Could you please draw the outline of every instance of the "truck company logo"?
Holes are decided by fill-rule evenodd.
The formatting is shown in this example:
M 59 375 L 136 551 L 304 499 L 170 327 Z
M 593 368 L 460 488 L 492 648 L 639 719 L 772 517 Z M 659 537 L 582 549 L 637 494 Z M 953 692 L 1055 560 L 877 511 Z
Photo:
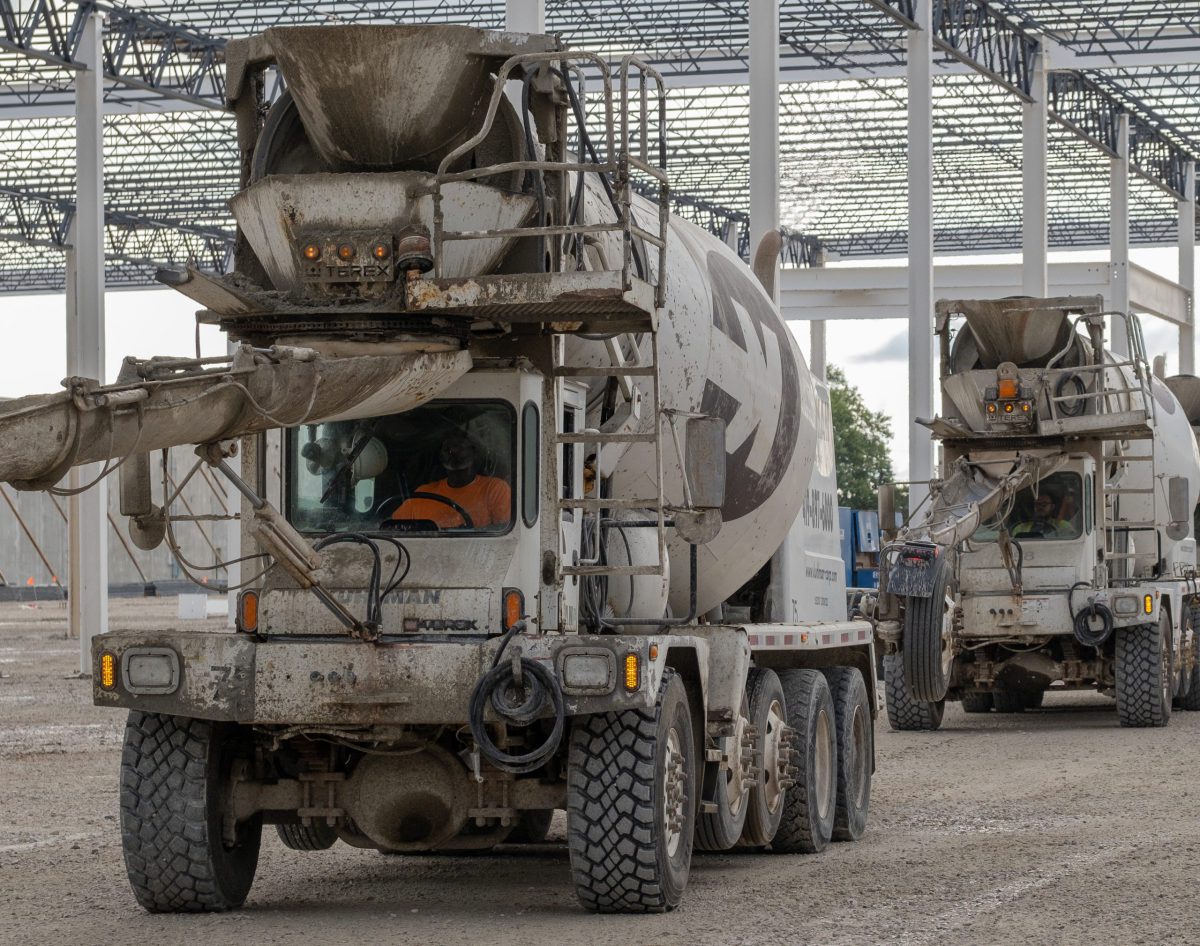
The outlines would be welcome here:
M 700 412 L 720 417 L 726 421 L 727 485 L 723 513 L 725 520 L 735 520 L 753 511 L 773 494 L 790 463 L 798 438 L 801 410 L 798 373 L 790 339 L 778 334 L 783 323 L 747 268 L 712 250 L 707 259 L 713 294 L 713 325 L 730 341 L 715 352 L 702 398 Z

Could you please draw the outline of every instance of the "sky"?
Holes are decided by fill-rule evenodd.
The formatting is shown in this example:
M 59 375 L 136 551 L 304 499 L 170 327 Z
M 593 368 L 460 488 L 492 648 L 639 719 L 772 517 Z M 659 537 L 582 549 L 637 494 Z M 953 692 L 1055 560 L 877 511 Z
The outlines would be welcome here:
M 848 382 L 859 389 L 870 409 L 883 412 L 893 421 L 892 460 L 897 479 L 905 479 L 908 471 L 907 330 L 904 319 L 827 322 L 827 361 L 844 369 Z M 4 327 L 6 344 L 0 348 L 0 397 L 55 391 L 65 375 L 65 308 L 63 295 L 0 296 L 0 324 Z M 196 346 L 195 303 L 170 289 L 109 292 L 106 297 L 106 381 L 115 380 L 123 356 L 194 355 Z M 1177 329 L 1159 320 L 1145 317 L 1143 324 L 1149 355 L 1167 354 L 1167 374 L 1177 372 Z M 1133 249 L 1132 260 L 1172 280 L 1177 277 L 1177 252 L 1170 249 Z M 202 326 L 199 341 L 203 357 L 225 352 L 224 336 L 214 327 Z M 808 323 L 790 323 L 807 360 L 809 353 Z M 1051 254 L 1050 261 L 1104 259 L 1095 253 Z M 961 260 L 965 262 L 1011 262 L 1018 257 L 996 256 Z M 889 261 L 903 266 L 904 260 Z

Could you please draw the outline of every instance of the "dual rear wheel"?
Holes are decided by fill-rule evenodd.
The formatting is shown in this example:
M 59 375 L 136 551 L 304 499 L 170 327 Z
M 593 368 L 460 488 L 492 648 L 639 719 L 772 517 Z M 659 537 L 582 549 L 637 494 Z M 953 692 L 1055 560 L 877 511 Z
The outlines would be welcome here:
M 755 667 L 748 677 L 742 724 L 712 789 L 713 806 L 697 818 L 702 771 L 686 688 L 675 674 L 665 676 L 655 708 L 581 717 L 573 727 L 568 765 L 568 844 L 577 895 L 585 907 L 601 913 L 666 912 L 679 905 L 687 882 L 693 843 L 705 849 L 727 849 L 734 846 L 767 847 L 776 852 L 817 852 L 834 840 L 856 840 L 865 830 L 873 762 L 871 707 L 861 672 L 850 668 L 775 671 Z M 740 734 L 748 731 L 756 769 L 730 770 L 742 760 Z

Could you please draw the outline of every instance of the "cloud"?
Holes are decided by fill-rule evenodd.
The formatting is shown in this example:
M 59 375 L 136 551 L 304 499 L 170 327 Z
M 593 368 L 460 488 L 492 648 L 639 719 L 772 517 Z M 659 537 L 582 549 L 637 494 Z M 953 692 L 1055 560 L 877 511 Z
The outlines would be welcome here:
M 908 358 L 908 344 L 907 329 L 886 339 L 876 348 L 863 352 L 858 352 L 846 359 L 853 362 L 901 362 L 907 364 Z

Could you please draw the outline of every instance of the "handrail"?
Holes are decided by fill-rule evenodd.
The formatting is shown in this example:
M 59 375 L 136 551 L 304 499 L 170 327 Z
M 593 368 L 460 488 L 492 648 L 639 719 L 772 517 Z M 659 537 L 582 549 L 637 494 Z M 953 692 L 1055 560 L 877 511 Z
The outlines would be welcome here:
M 551 272 L 562 272 L 569 246 L 590 234 L 619 233 L 622 241 L 621 283 L 628 291 L 635 263 L 639 277 L 645 272 L 644 253 L 633 245 L 657 247 L 659 253 L 654 301 L 658 308 L 665 304 L 666 258 L 670 190 L 666 171 L 666 118 L 665 85 L 659 73 L 636 57 L 626 56 L 619 65 L 619 132 L 614 113 L 613 75 L 604 60 L 591 51 L 558 51 L 511 56 L 496 73 L 495 83 L 481 127 L 476 134 L 449 152 L 438 164 L 433 190 L 434 214 L 433 228 L 434 276 L 443 276 L 444 243 L 454 241 L 519 237 L 553 238 L 554 251 L 545 267 Z M 572 107 L 558 105 L 557 152 L 543 158 L 529 153 L 528 136 L 524 159 L 455 171 L 450 169 L 484 141 L 492 131 L 508 81 L 518 68 L 527 68 L 526 82 L 538 81 L 532 73 L 545 67 L 566 84 Z M 553 215 L 542 212 L 533 225 L 480 230 L 446 231 L 441 189 L 449 182 L 474 180 L 514 172 L 531 172 L 543 178 L 558 175 L 557 194 Z M 583 74 L 579 63 L 585 63 L 602 82 L 605 154 L 599 155 L 588 144 L 580 89 L 576 95 L 568 77 Z M 616 219 L 584 222 L 584 201 L 568 201 L 568 174 L 580 175 L 593 173 L 613 182 L 610 192 Z M 632 179 L 634 172 L 651 178 L 658 191 L 658 233 L 640 226 L 633 213 Z M 571 125 L 580 141 L 579 154 L 570 160 L 564 149 Z M 656 111 L 657 162 L 651 154 L 650 122 Z M 582 254 L 576 253 L 577 266 Z

